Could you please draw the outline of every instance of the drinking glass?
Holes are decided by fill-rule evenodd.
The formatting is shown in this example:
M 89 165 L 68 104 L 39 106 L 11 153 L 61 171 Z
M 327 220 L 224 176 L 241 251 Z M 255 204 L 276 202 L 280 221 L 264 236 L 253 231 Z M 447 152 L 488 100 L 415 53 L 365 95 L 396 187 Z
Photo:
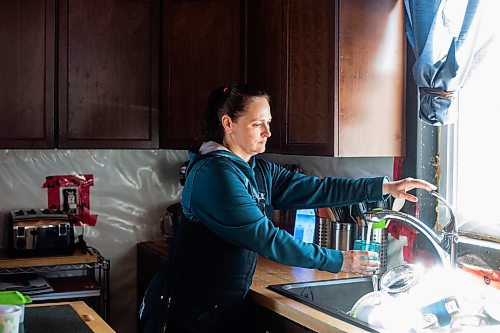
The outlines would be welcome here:
M 366 259 L 373 260 L 378 260 L 380 256 L 381 246 L 382 245 L 378 242 L 371 241 L 370 243 L 367 243 L 366 240 L 358 239 L 359 240 L 355 240 L 354 246 L 354 250 L 364 250 L 378 253 L 378 257 L 369 257 Z

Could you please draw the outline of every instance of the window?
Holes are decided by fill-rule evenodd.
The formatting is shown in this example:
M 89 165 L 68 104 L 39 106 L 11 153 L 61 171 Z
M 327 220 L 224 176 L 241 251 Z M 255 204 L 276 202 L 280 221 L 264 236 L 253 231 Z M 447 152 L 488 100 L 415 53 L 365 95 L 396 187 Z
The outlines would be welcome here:
M 446 189 L 446 195 L 455 208 L 460 233 L 468 236 L 488 239 L 500 242 L 500 140 L 500 93 L 498 81 L 500 76 L 500 24 L 495 31 L 496 38 L 490 43 L 485 57 L 473 72 L 458 96 L 458 121 L 453 125 L 444 126 L 440 133 L 441 177 L 440 189 Z M 444 208 L 439 209 L 439 223 L 444 225 Z

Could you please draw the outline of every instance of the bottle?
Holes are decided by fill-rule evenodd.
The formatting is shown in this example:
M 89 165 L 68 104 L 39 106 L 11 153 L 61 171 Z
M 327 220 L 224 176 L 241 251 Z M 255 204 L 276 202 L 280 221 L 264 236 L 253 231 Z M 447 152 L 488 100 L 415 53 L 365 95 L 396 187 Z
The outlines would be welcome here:
M 420 309 L 420 312 L 424 314 L 429 313 L 433 314 L 438 318 L 438 322 L 441 327 L 450 324 L 452 317 L 458 313 L 459 313 L 460 309 L 459 300 L 455 297 L 448 297 L 440 300 L 434 303 L 428 305 Z

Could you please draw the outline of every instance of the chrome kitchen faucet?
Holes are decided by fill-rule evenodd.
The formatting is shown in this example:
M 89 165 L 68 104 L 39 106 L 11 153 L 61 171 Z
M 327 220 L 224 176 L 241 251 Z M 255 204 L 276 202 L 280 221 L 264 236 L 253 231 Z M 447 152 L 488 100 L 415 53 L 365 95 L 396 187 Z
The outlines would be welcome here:
M 454 268 L 456 264 L 458 237 L 458 234 L 454 212 L 451 206 L 440 194 L 435 191 L 429 192 L 446 206 L 450 214 L 450 221 L 443 227 L 443 231 L 439 233 L 429 227 L 418 219 L 408 214 L 397 211 L 385 209 L 379 210 L 373 210 L 365 213 L 365 218 L 367 221 L 378 222 L 382 220 L 391 221 L 397 221 L 408 224 L 412 226 L 429 240 L 435 249 L 443 265 L 449 265 Z

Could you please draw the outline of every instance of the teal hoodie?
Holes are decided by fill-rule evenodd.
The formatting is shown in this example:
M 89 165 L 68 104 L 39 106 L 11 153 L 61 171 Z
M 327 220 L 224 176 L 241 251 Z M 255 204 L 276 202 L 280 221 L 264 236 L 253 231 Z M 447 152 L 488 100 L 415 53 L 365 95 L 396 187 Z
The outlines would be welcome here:
M 318 269 L 336 273 L 341 269 L 343 258 L 342 252 L 299 241 L 287 232 L 274 226 L 259 207 L 257 196 L 275 209 L 295 209 L 318 208 L 332 206 L 344 206 L 362 202 L 383 201 L 382 186 L 385 177 L 348 179 L 330 177 L 320 178 L 289 171 L 280 165 L 252 157 L 249 163 L 229 151 L 214 151 L 203 155 L 190 152 L 190 162 L 186 171 L 186 182 L 182 196 L 183 213 L 189 220 L 198 220 L 214 233 L 228 242 L 238 247 L 255 252 L 262 256 L 286 265 Z M 262 172 L 265 188 L 265 195 L 259 193 L 255 175 Z

